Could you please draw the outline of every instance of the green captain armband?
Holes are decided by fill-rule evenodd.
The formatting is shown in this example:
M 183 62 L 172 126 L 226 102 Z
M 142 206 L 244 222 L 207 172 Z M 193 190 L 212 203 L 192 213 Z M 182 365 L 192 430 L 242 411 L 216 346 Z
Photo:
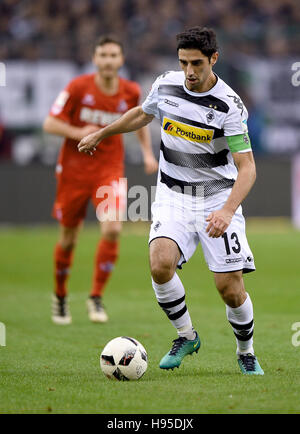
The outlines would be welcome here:
M 229 148 L 232 153 L 247 150 L 251 150 L 251 144 L 250 139 L 248 133 L 243 133 L 245 134 L 241 134 L 232 136 L 228 136 L 226 137 L 227 143 Z

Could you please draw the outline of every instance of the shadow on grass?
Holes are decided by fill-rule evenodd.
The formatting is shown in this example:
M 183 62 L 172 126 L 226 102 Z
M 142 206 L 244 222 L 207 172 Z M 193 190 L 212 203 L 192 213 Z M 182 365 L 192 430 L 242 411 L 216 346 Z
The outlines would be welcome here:
M 241 377 L 241 372 L 225 369 L 227 370 L 210 370 L 190 368 L 183 368 L 176 369 L 172 370 L 163 370 L 159 369 L 149 375 L 149 380 L 155 380 L 160 381 L 162 377 L 170 379 L 173 377 L 178 379 L 179 378 L 189 377 L 194 379 L 199 378 L 206 378 L 210 377 L 212 378 L 231 377 L 229 378 L 236 377 Z M 145 377 L 144 381 L 147 379 Z

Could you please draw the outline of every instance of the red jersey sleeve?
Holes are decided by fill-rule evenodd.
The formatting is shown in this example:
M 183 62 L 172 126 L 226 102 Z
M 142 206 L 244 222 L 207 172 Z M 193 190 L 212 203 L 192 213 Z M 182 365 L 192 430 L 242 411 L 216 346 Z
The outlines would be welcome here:
M 77 84 L 77 80 L 75 79 L 68 84 L 65 89 L 60 92 L 52 106 L 49 115 L 58 118 L 68 123 L 71 123 L 73 113 L 75 112 L 76 106 L 79 100 L 79 92 Z
M 139 105 L 141 96 L 141 89 L 138 83 L 134 82 L 135 81 L 124 80 L 123 83 L 123 90 L 125 98 L 127 103 L 127 107 L 126 111 L 135 107 Z
M 141 89 L 139 85 L 135 82 L 134 82 L 132 87 L 133 99 L 133 103 L 132 107 L 138 106 L 140 104 L 141 94 Z

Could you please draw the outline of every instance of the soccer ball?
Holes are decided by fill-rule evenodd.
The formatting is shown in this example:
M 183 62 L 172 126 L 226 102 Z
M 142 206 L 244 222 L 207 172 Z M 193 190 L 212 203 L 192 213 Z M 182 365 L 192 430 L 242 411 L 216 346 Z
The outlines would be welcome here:
M 100 366 L 105 376 L 111 379 L 116 379 L 120 381 L 137 380 L 143 376 L 146 371 L 148 363 L 147 362 L 147 352 L 140 342 L 133 338 L 124 336 L 112 339 L 111 341 L 107 343 L 100 356 Z

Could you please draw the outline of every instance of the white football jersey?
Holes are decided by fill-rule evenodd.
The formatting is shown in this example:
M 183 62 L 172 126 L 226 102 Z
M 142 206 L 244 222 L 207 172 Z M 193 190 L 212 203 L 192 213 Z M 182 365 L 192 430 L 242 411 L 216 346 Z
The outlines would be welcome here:
M 248 112 L 237 94 L 221 79 L 217 76 L 217 81 L 214 87 L 207 92 L 199 93 L 188 90 L 185 84 L 184 72 L 178 71 L 171 71 L 162 75 L 155 81 L 149 94 L 142 106 L 143 112 L 153 115 L 161 121 L 161 138 L 159 182 L 165 184 L 168 188 L 178 187 L 182 193 L 186 192 L 185 187 L 190 187 L 188 194 L 197 195 L 197 186 L 201 187 L 204 197 L 209 198 L 223 191 L 229 193 L 237 177 L 237 172 L 231 152 L 251 152 L 251 146 L 248 134 L 247 123 Z

